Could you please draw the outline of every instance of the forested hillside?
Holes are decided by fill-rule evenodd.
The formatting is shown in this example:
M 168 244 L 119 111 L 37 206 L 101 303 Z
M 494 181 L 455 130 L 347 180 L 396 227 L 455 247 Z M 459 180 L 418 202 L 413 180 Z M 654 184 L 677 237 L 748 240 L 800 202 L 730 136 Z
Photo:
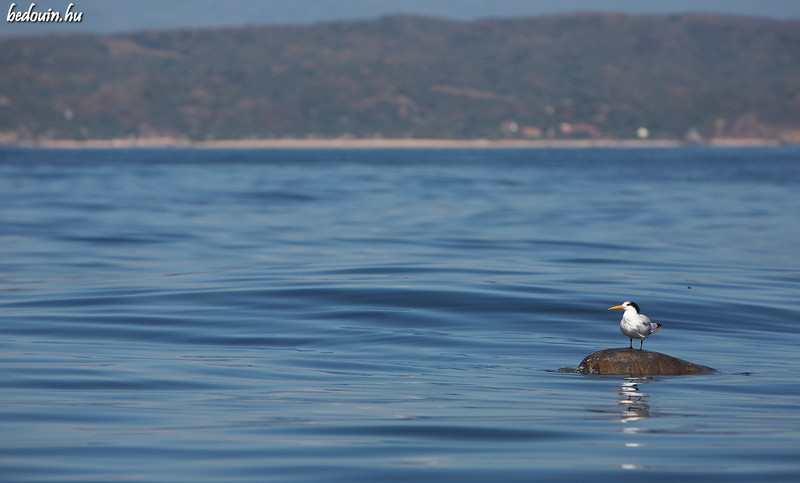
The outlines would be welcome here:
M 122 35 L 53 35 L 0 39 L 0 141 L 13 142 L 48 139 L 103 139 L 166 136 L 199 140 L 296 137 L 473 138 L 632 138 L 639 136 L 662 139 L 727 137 L 794 138 L 800 131 L 800 22 L 704 15 L 643 16 L 604 14 L 570 15 L 463 22 L 408 16 L 296 26 L 253 26 L 236 28 L 142 32 Z

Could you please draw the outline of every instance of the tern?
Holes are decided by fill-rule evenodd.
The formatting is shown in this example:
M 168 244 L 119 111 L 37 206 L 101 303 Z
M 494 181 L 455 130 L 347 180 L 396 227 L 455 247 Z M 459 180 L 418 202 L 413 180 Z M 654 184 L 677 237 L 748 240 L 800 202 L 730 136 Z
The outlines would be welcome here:
M 644 339 L 650 335 L 657 332 L 662 328 L 662 324 L 657 322 L 652 322 L 649 317 L 641 313 L 638 305 L 632 301 L 626 301 L 621 304 L 611 307 L 607 310 L 620 309 L 625 309 L 620 324 L 620 329 L 622 333 L 630 338 L 630 343 L 629 348 L 632 349 L 632 338 L 640 339 L 640 349 L 641 351 Z

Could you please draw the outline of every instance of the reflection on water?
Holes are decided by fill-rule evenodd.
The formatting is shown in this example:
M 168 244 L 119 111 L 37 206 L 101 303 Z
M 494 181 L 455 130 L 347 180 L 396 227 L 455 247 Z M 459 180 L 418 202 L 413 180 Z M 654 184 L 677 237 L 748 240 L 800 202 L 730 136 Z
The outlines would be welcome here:
M 621 418 L 614 421 L 626 423 L 634 422 L 640 419 L 650 417 L 650 407 L 648 403 L 650 395 L 641 391 L 639 385 L 649 383 L 653 378 L 645 377 L 634 377 L 630 376 L 623 379 L 619 388 L 619 399 L 616 401 L 623 409 Z
M 650 417 L 650 395 L 642 391 L 639 385 L 651 382 L 653 378 L 647 377 L 640 377 L 630 376 L 622 379 L 620 386 L 617 388 L 619 397 L 616 401 L 622 409 L 622 413 L 620 418 L 613 421 L 627 424 L 621 432 L 624 434 L 637 435 L 645 432 L 641 427 L 634 425 L 627 425 Z M 623 463 L 618 465 L 621 469 L 632 470 L 646 469 L 648 467 L 643 465 L 630 463 Z M 623 445 L 627 448 L 639 448 L 647 445 L 637 441 L 626 441 Z

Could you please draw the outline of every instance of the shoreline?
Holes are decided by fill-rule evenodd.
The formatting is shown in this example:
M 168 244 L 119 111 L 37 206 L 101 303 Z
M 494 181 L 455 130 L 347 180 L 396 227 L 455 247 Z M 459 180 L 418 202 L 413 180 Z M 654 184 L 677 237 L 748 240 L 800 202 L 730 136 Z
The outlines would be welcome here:
M 41 148 L 46 149 L 103 149 L 126 148 L 188 148 L 211 149 L 409 149 L 430 148 L 453 149 L 518 148 L 524 149 L 547 148 L 669 148 L 689 146 L 737 147 L 760 147 L 779 146 L 788 144 L 777 140 L 763 139 L 737 139 L 731 138 L 713 139 L 700 143 L 688 143 L 676 140 L 634 140 L 614 139 L 548 140 L 431 139 L 406 138 L 390 139 L 316 138 L 256 139 L 196 141 L 179 138 L 163 137 L 165 138 L 149 138 L 77 140 L 47 140 L 36 142 L 0 143 L 0 147 Z

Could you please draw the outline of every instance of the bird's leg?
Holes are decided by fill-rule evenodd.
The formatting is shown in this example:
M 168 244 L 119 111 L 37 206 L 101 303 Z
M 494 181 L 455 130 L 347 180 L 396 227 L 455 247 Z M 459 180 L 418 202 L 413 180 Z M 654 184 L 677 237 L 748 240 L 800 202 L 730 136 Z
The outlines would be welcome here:
M 643 342 L 644 339 L 641 339 L 640 342 L 640 350 L 642 350 Z
M 632 338 L 630 338 L 629 348 L 632 349 Z

